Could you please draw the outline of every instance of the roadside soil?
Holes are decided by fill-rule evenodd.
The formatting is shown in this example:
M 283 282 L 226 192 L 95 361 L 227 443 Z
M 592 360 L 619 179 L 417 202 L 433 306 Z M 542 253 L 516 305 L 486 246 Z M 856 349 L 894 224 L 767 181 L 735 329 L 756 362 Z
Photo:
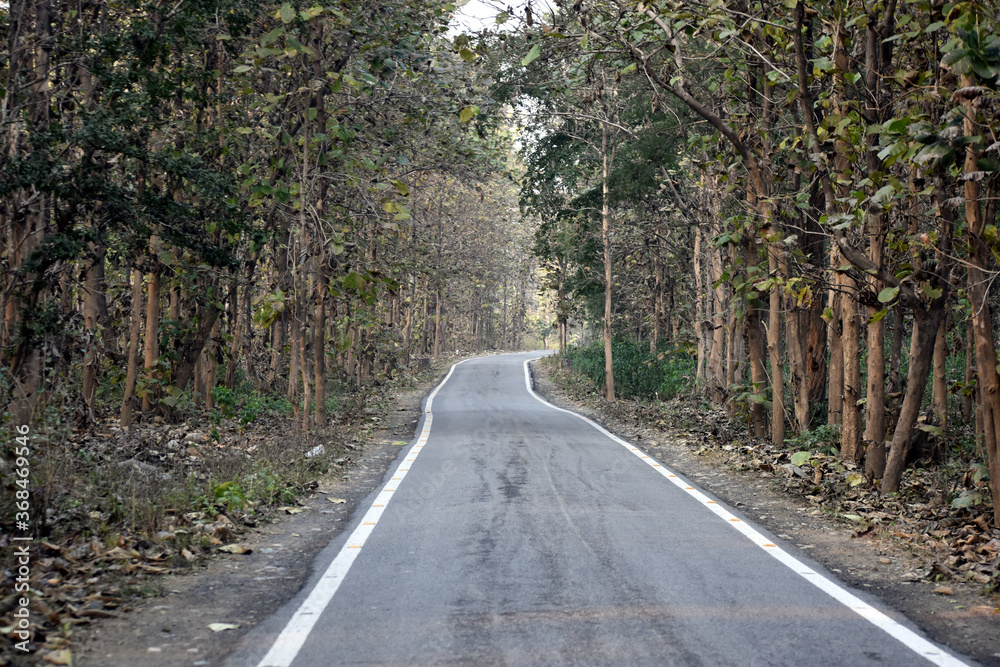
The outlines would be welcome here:
M 584 392 L 570 380 L 566 371 L 551 364 L 532 362 L 535 390 L 553 404 L 585 415 L 693 481 L 789 543 L 802 549 L 850 586 L 874 594 L 918 625 L 931 639 L 988 666 L 1000 666 L 1000 598 L 996 593 L 984 594 L 983 585 L 949 578 L 945 582 L 935 575 L 937 559 L 933 551 L 899 536 L 899 531 L 839 518 L 817 507 L 804 496 L 786 491 L 785 471 L 766 472 L 745 469 L 738 457 L 728 455 L 737 449 L 724 436 L 708 447 L 697 428 L 681 428 L 675 423 L 654 424 L 625 412 L 624 416 L 611 414 L 602 398 Z M 721 418 L 716 413 L 709 422 Z
M 146 667 L 219 664 L 248 630 L 293 596 L 308 578 L 314 557 L 339 532 L 361 500 L 378 485 L 405 443 L 413 438 L 423 398 L 448 368 L 443 364 L 414 387 L 395 392 L 380 417 L 380 426 L 359 444 L 355 465 L 321 480 L 316 492 L 270 522 L 242 534 L 238 544 L 251 550 L 245 554 L 220 553 L 187 573 L 166 575 L 157 580 L 158 594 L 130 603 L 127 613 L 76 628 L 72 664 L 86 667 L 142 664 Z M 611 414 L 597 397 L 590 397 L 567 381 L 564 371 L 536 362 L 532 364 L 536 389 L 550 402 L 585 415 L 654 456 L 792 544 L 804 550 L 849 585 L 870 592 L 912 620 L 934 640 L 985 665 L 1000 666 L 1000 607 L 996 596 L 982 595 L 983 585 L 952 580 L 933 582 L 934 554 L 881 528 L 860 528 L 856 522 L 836 518 L 785 488 L 780 470 L 773 474 L 743 469 L 720 448 L 706 448 L 703 441 L 684 428 Z M 211 624 L 227 624 L 228 629 L 211 630 Z

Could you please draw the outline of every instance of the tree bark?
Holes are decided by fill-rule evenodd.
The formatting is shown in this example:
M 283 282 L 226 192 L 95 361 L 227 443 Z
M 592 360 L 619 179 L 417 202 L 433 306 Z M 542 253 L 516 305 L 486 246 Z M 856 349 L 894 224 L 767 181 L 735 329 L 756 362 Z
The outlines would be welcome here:
M 156 270 L 148 274 L 146 317 L 144 357 L 144 370 L 148 379 L 154 379 L 158 376 L 155 368 L 159 355 L 159 311 L 160 289 L 160 276 Z M 154 387 L 150 384 L 145 389 L 142 401 L 142 409 L 144 413 L 149 412 L 153 406 L 151 395 L 155 395 Z
M 843 384 L 841 454 L 842 459 L 860 464 L 865 450 L 861 444 L 862 427 L 861 410 L 859 403 L 861 397 L 860 336 L 860 326 L 857 302 L 848 294 L 842 297 L 843 312 L 842 319 L 844 328 L 842 338 L 843 364 Z M 853 279 L 845 276 L 845 286 L 853 294 L 857 294 L 857 287 Z
M 315 300 L 314 339 L 314 363 L 316 411 L 315 424 L 318 428 L 324 428 L 326 424 L 326 368 L 325 361 L 326 353 L 324 336 L 326 327 L 326 302 L 328 283 L 328 277 L 324 259 L 321 252 L 318 263 Z
M 608 188 L 609 166 L 608 130 L 606 123 L 602 123 L 602 239 L 605 287 L 604 294 L 604 326 L 603 330 L 605 359 L 605 398 L 609 401 L 615 401 L 615 389 L 612 352 L 612 324 L 613 306 L 612 302 L 613 282 L 610 234 L 610 209 L 608 200 L 609 194 Z
M 997 355 L 989 297 L 991 251 L 983 238 L 988 221 L 982 210 L 980 184 L 975 178 L 966 178 L 964 188 L 967 236 L 971 250 L 967 269 L 970 301 L 973 305 L 972 320 L 976 349 L 980 403 L 978 412 L 982 418 L 983 444 L 989 469 L 994 525 L 1000 529 L 1000 452 L 998 448 L 1000 425 L 1000 376 L 997 371 Z M 978 92 L 968 102 L 963 124 L 966 137 L 977 137 Z M 976 143 L 970 141 L 966 146 L 964 170 L 967 176 L 978 171 L 979 152 Z M 977 84 L 974 76 L 967 74 L 962 76 L 962 87 L 968 88 Z
M 91 244 L 91 258 L 86 271 L 84 291 L 84 324 L 87 340 L 85 352 L 82 385 L 82 394 L 90 412 L 89 418 L 93 419 L 94 399 L 97 386 L 98 336 L 98 322 L 101 316 L 101 299 L 104 295 L 104 285 L 105 271 L 104 264 L 106 252 L 104 248 L 95 244 Z
M 141 321 L 143 312 L 142 305 L 142 271 L 137 268 L 133 270 L 130 333 L 128 352 L 127 371 L 120 414 L 120 425 L 124 428 L 130 427 L 133 421 L 134 396 L 138 374 L 138 353 Z
M 910 360 L 907 378 L 907 388 L 894 432 L 881 487 L 882 493 L 892 493 L 898 491 L 908 452 L 911 438 L 919 412 L 923 394 L 931 369 L 931 358 L 937 330 L 940 324 L 942 311 L 934 309 L 927 312 L 915 311 L 910 350 Z

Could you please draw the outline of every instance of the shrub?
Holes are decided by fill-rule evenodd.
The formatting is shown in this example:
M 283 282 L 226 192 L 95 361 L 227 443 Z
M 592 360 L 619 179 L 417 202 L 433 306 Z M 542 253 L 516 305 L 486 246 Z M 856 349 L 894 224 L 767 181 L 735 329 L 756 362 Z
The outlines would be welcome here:
M 695 360 L 686 349 L 673 346 L 662 346 L 655 355 L 650 353 L 648 345 L 627 340 L 615 340 L 612 349 L 616 395 L 622 398 L 634 398 L 668 400 L 690 388 L 693 380 Z M 585 348 L 571 348 L 567 354 L 574 368 L 591 378 L 597 387 L 603 387 L 605 380 L 605 359 L 603 342 L 598 341 Z

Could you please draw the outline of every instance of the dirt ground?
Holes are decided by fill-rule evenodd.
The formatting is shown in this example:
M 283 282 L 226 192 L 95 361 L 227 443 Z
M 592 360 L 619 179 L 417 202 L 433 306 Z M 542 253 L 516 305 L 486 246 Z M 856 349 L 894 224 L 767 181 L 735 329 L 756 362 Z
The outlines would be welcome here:
M 289 599 L 307 579 L 314 556 L 335 536 L 357 505 L 377 484 L 402 447 L 396 443 L 413 438 L 422 398 L 439 380 L 433 379 L 398 394 L 383 417 L 383 428 L 374 432 L 362 448 L 356 466 L 335 478 L 323 480 L 316 494 L 302 501 L 301 512 L 286 514 L 244 536 L 240 543 L 252 550 L 248 555 L 222 554 L 190 573 L 162 577 L 159 595 L 134 602 L 131 610 L 117 618 L 98 620 L 77 630 L 74 664 L 83 666 L 144 665 L 217 665 L 249 628 Z M 574 401 L 548 377 L 544 368 L 535 363 L 535 384 L 540 393 L 553 403 L 585 414 L 669 465 L 791 543 L 798 545 L 848 584 L 872 592 L 919 625 L 931 638 L 985 665 L 1000 665 L 1000 610 L 993 599 L 978 594 L 981 586 L 949 581 L 946 590 L 928 581 L 906 581 L 907 574 L 926 565 L 926 554 L 874 531 L 858 537 L 855 525 L 834 518 L 777 489 L 772 479 L 734 468 L 724 460 L 686 442 L 683 433 L 663 426 L 654 428 L 622 422 L 594 408 Z M 237 627 L 215 631 L 208 626 L 219 623 Z

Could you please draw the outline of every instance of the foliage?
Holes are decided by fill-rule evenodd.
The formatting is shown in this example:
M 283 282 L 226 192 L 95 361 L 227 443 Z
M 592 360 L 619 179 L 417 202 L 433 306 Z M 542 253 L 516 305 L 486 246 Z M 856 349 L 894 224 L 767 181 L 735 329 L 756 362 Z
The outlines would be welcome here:
M 614 342 L 612 357 L 617 388 L 623 398 L 670 400 L 679 394 L 692 388 L 692 372 L 695 362 L 688 351 L 671 346 L 664 346 L 656 355 L 650 354 L 647 347 L 625 339 L 619 339 Z M 605 369 L 603 344 L 596 343 L 586 347 L 574 347 L 567 354 L 574 368 L 591 378 L 597 387 L 603 386 Z

